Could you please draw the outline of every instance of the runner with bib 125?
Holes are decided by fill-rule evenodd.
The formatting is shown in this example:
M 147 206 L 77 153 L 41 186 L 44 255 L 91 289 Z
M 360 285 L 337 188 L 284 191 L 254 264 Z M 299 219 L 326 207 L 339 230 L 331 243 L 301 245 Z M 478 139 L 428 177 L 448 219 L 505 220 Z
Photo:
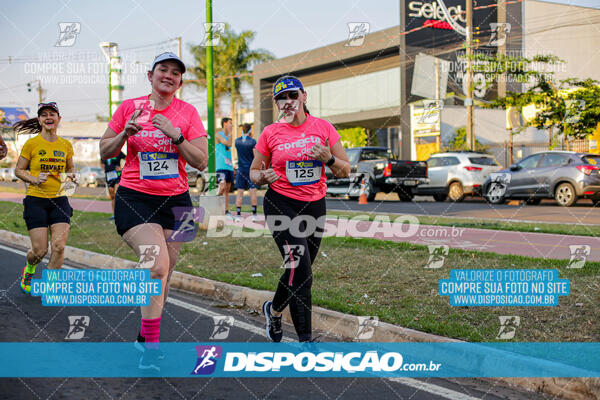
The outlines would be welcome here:
M 274 100 L 280 113 L 277 122 L 266 127 L 261 134 L 255 147 L 255 156 L 250 169 L 250 178 L 255 185 L 269 184 L 269 188 L 264 196 L 263 207 L 267 223 L 283 259 L 282 267 L 284 271 L 280 279 L 273 300 L 264 303 L 263 308 L 267 323 L 266 330 L 270 340 L 277 342 L 282 340 L 281 313 L 288 305 L 299 341 L 312 341 L 311 309 L 312 266 L 318 253 L 325 222 L 326 207 L 325 202 L 326 187 L 325 164 L 337 177 L 349 177 L 350 165 L 339 135 L 331 123 L 310 115 L 305 104 L 307 95 L 298 77 L 284 76 L 275 83 L 273 91 Z M 301 218 L 299 230 L 303 235 L 294 234 L 289 224 L 276 222 Z

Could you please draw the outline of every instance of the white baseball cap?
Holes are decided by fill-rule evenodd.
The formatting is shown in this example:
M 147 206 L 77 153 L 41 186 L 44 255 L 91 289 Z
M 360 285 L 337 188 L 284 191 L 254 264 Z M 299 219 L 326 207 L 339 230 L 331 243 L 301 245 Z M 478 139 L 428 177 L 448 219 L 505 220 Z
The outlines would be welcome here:
M 165 52 L 156 56 L 156 57 L 152 65 L 151 71 L 155 69 L 156 64 L 163 62 L 167 60 L 173 60 L 177 62 L 180 66 L 182 70 L 182 74 L 186 72 L 186 68 L 185 65 L 181 59 L 175 54 L 171 52 Z

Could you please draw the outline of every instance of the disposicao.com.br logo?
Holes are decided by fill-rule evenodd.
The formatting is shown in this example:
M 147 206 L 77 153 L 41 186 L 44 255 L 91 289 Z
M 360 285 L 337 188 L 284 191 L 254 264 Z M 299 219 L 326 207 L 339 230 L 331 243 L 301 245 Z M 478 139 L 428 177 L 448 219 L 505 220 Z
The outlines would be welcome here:
M 215 373 L 216 360 L 212 359 L 214 353 L 218 353 L 217 358 L 224 358 L 223 366 L 221 371 L 225 374 L 232 373 L 255 373 L 282 372 L 289 376 L 299 376 L 304 373 L 344 373 L 348 374 L 359 373 L 402 372 L 425 371 L 438 372 L 442 364 L 431 361 L 427 363 L 405 363 L 402 355 L 397 352 L 359 351 L 343 352 L 323 351 L 319 352 L 303 351 L 298 353 L 282 351 L 246 352 L 238 352 L 234 351 L 221 353 L 221 347 L 215 352 L 215 347 L 205 346 L 198 346 L 198 360 L 193 375 L 205 375 Z M 211 368 L 206 368 L 208 363 Z

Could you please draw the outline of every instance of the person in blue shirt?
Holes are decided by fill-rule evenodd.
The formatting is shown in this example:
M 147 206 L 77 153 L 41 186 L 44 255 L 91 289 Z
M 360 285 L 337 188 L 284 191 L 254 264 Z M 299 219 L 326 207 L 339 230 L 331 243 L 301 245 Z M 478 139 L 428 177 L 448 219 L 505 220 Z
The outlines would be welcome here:
M 251 195 L 252 215 L 252 221 L 257 221 L 257 189 L 253 182 L 250 180 L 249 173 L 254 156 L 253 150 L 256 144 L 256 140 L 252 137 L 251 124 L 243 124 L 242 135 L 236 139 L 235 143 L 238 159 L 238 172 L 236 178 L 235 186 L 237 190 L 236 207 L 237 214 L 236 219 L 241 219 L 241 209 L 244 190 L 249 190 Z
M 229 194 L 232 182 L 233 182 L 233 165 L 231 152 L 233 123 L 231 118 L 224 117 L 221 121 L 222 130 L 216 134 L 216 171 L 219 184 L 219 191 L 218 195 L 225 195 L 225 204 L 226 216 L 231 219 L 232 217 L 229 211 Z
M 100 160 L 104 168 L 105 172 L 107 187 L 109 196 L 112 202 L 113 214 L 109 219 L 114 221 L 114 213 L 115 195 L 119 185 L 121 174 L 122 169 L 121 164 L 121 160 L 126 160 L 126 156 L 122 151 L 115 157 Z

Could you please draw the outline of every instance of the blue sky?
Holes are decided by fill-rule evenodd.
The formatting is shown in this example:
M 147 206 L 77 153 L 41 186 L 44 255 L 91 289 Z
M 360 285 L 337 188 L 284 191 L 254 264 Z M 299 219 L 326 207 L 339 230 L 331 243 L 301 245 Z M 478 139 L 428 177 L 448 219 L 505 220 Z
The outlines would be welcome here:
M 187 50 L 188 44 L 201 42 L 204 35 L 205 1 L 171 0 L 139 0 L 67 1 L 59 0 L 55 2 L 28 1 L 12 2 L 0 12 L 0 34 L 3 39 L 0 48 L 0 105 L 33 107 L 37 102 L 37 92 L 27 92 L 25 82 L 44 78 L 47 100 L 58 101 L 65 120 L 93 120 L 96 114 L 106 114 L 106 83 L 101 82 L 105 75 L 98 43 L 102 41 L 115 41 L 122 51 L 127 70 L 124 97 L 135 97 L 148 93 L 148 84 L 143 71 L 155 54 L 165 50 L 176 50 L 174 42 L 156 44 L 181 35 L 184 43 L 184 62 L 192 62 Z M 346 39 L 348 34 L 347 22 L 369 22 L 372 32 L 398 25 L 400 3 L 396 0 L 265 1 L 213 0 L 213 22 L 229 22 L 236 31 L 251 30 L 257 32 L 253 47 L 269 50 L 278 58 Z M 80 22 L 81 30 L 73 47 L 54 47 L 58 38 L 60 22 Z M 205 97 L 194 90 L 187 90 L 183 97 L 197 106 L 203 112 Z M 600 0 L 559 1 L 552 2 L 600 8 Z M 9 56 L 16 61 L 9 64 L 7 60 Z M 39 63 L 40 56 L 45 63 Z

